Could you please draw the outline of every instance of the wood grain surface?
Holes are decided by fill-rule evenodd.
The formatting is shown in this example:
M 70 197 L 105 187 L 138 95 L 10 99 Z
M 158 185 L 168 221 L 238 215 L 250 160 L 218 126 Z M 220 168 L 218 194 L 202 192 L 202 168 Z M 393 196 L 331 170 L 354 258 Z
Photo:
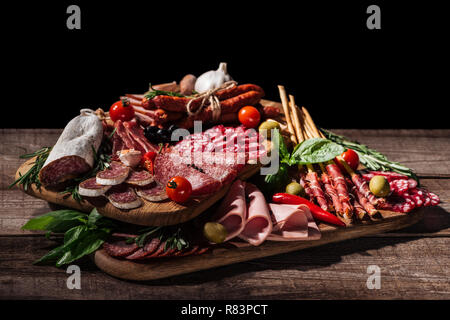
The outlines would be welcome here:
M 450 242 L 450 130 L 332 130 L 337 133 L 359 141 L 385 154 L 392 160 L 402 162 L 415 170 L 422 179 L 422 184 L 440 196 L 443 202 L 439 206 L 431 208 L 420 222 L 412 226 L 393 233 L 385 233 L 255 260 L 169 278 L 144 282 L 123 281 L 107 275 L 101 271 L 87 257 L 78 263 L 82 271 L 82 290 L 69 290 L 66 286 L 67 274 L 65 269 L 51 266 L 33 266 L 32 262 L 43 255 L 56 244 L 57 238 L 45 239 L 42 234 L 19 230 L 21 226 L 31 217 L 47 212 L 52 209 L 47 202 L 29 196 L 16 189 L 8 190 L 7 186 L 12 182 L 15 171 L 22 162 L 17 156 L 55 143 L 62 130 L 28 129 L 0 129 L 0 203 L 0 298 L 89 299 L 183 299 L 187 297 L 194 299 L 423 299 L 450 299 L 450 257 L 448 249 Z M 378 265 L 381 270 L 381 290 L 369 290 L 366 286 L 368 265 Z

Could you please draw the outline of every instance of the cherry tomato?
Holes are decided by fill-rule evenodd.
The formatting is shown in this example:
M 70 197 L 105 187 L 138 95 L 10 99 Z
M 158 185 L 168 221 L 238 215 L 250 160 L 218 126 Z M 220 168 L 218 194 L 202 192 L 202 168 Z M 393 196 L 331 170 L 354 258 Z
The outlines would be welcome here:
M 183 203 L 187 201 L 190 197 L 192 192 L 192 188 L 191 184 L 188 180 L 184 178 L 179 176 L 175 176 L 169 180 L 166 186 L 166 192 L 169 198 L 174 201 L 178 203 Z
M 238 114 L 239 121 L 246 127 L 248 128 L 252 128 L 256 127 L 259 123 L 261 117 L 259 112 L 255 107 L 251 106 L 247 106 L 242 108 L 241 108 Z
M 122 100 L 116 102 L 110 107 L 109 112 L 110 117 L 112 121 L 122 120 L 123 121 L 128 121 L 133 119 L 135 114 L 133 107 L 129 104 L 127 100 Z
M 154 172 L 154 159 L 156 158 L 157 154 L 156 152 L 150 151 L 149 151 L 142 156 L 141 161 L 142 166 L 144 166 L 149 172 L 153 174 Z
M 359 164 L 359 157 L 357 153 L 353 150 L 352 149 L 347 149 L 343 154 L 342 152 L 341 156 L 348 164 L 353 170 L 356 170 L 358 168 Z M 347 172 L 346 171 L 344 167 L 339 163 L 341 162 L 337 160 L 336 162 L 343 173 Z

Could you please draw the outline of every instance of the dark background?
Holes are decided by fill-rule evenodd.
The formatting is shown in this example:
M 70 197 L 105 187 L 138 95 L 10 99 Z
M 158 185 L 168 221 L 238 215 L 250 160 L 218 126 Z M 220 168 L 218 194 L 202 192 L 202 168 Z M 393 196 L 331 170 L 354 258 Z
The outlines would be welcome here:
M 444 115 L 447 103 L 445 95 L 448 90 L 448 51 L 445 44 L 448 40 L 444 7 L 429 2 L 416 4 L 409 1 L 362 1 L 312 1 L 299 4 L 295 1 L 222 1 L 220 6 L 213 1 L 158 1 L 133 2 L 75 1 L 18 2 L 3 12 L 2 23 L 4 62 L 3 74 L 7 83 L 0 127 L 62 127 L 84 107 L 107 109 L 123 93 L 141 93 L 147 90 L 148 82 L 157 83 L 179 80 L 187 73 L 199 74 L 217 67 L 220 62 L 227 62 L 230 74 L 240 83 L 252 82 L 261 85 L 266 90 L 266 98 L 279 100 L 276 84 L 283 84 L 288 92 L 295 95 L 297 103 L 307 106 L 318 125 L 328 128 L 448 128 L 448 117 Z M 66 9 L 72 3 L 81 7 L 81 30 L 67 30 L 66 25 Z M 381 7 L 381 30 L 366 29 L 367 7 L 372 3 Z M 12 116 L 5 116 L 5 109 Z

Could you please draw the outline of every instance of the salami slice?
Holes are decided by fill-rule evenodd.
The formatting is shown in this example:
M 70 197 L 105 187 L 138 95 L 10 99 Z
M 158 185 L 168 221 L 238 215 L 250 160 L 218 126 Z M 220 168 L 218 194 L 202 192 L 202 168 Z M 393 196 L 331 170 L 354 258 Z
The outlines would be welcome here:
M 104 242 L 103 247 L 108 254 L 113 257 L 123 257 L 128 256 L 132 254 L 138 250 L 140 248 L 134 242 L 132 243 L 127 243 L 126 240 L 118 240 L 120 241 L 110 242 Z
M 148 185 L 153 182 L 154 179 L 152 174 L 146 170 L 134 171 L 136 170 L 129 170 L 131 171 L 128 177 L 125 181 L 126 183 L 131 184 L 137 186 L 143 186 Z
M 146 259 L 153 258 L 159 255 L 164 252 L 165 243 L 167 242 L 163 241 L 159 244 L 159 245 L 157 249 L 151 254 L 144 257 L 142 258 Z
M 116 207 L 120 209 L 129 209 L 136 208 L 142 205 L 142 199 L 138 198 L 134 190 L 130 187 L 124 184 L 114 186 L 105 194 L 111 203 Z
M 146 200 L 153 202 L 163 201 L 164 200 L 168 198 L 165 188 L 163 185 L 156 182 L 154 182 L 144 187 L 135 188 L 138 195 Z
M 92 150 L 97 151 L 101 143 L 103 135 L 103 128 L 101 120 L 94 114 L 92 110 L 84 109 L 81 114 L 70 121 L 65 128 L 52 149 L 39 174 L 39 179 L 43 186 L 56 186 L 61 183 L 79 176 L 89 171 L 94 166 L 94 155 Z
M 402 179 L 397 179 L 399 180 L 394 180 L 390 182 L 389 181 L 391 191 L 399 195 L 401 195 L 408 191 L 409 187 L 409 185 L 408 180 Z
M 116 161 L 112 161 L 107 169 L 97 173 L 96 178 L 97 183 L 103 185 L 118 185 L 126 180 L 131 169 L 120 162 Z
M 153 238 L 144 245 L 144 247 L 140 248 L 135 252 L 132 254 L 127 256 L 126 259 L 131 260 L 140 260 L 153 253 L 159 247 L 160 241 L 158 238 Z
M 79 184 L 79 194 L 82 196 L 91 197 L 95 197 L 100 196 L 104 194 L 109 190 L 111 186 L 106 186 L 98 184 L 96 180 L 96 177 L 94 177 L 86 180 L 85 180 Z

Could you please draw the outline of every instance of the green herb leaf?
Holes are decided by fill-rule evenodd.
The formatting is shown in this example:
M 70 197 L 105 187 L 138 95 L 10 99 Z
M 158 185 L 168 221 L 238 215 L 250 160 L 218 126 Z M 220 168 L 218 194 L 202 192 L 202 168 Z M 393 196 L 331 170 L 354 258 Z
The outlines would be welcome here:
M 273 147 L 272 152 L 278 152 L 279 156 L 279 161 L 284 163 L 289 164 L 289 162 L 290 154 L 284 142 L 283 138 L 278 129 L 273 129 L 271 133 L 271 140 L 273 144 Z
M 352 149 L 357 153 L 359 157 L 360 163 L 370 170 L 379 171 L 377 170 L 388 171 L 393 171 L 398 173 L 403 174 L 412 178 L 419 182 L 417 175 L 409 168 L 404 166 L 397 162 L 393 162 L 388 160 L 386 156 L 375 150 L 369 148 L 365 145 L 360 144 L 357 142 L 349 140 L 342 136 L 333 133 L 327 130 L 321 128 L 321 130 L 328 139 L 333 141 L 341 145 L 346 148 Z
M 83 223 L 87 217 L 87 215 L 78 211 L 67 209 L 69 210 L 61 210 L 53 211 L 38 217 L 30 219 L 22 228 L 22 230 L 38 230 L 49 231 L 57 233 L 65 232 L 74 227 Z
M 346 149 L 344 147 L 329 140 L 321 138 L 315 138 L 311 139 L 308 139 L 299 144 L 295 147 L 293 152 L 290 158 L 290 165 L 299 164 L 304 164 L 319 163 L 328 161 L 343 153 Z
M 159 95 L 175 96 L 179 97 L 183 97 L 185 96 L 179 93 L 169 91 L 157 90 L 152 87 L 151 83 L 149 84 L 150 90 L 143 96 L 147 99 L 150 100 Z

